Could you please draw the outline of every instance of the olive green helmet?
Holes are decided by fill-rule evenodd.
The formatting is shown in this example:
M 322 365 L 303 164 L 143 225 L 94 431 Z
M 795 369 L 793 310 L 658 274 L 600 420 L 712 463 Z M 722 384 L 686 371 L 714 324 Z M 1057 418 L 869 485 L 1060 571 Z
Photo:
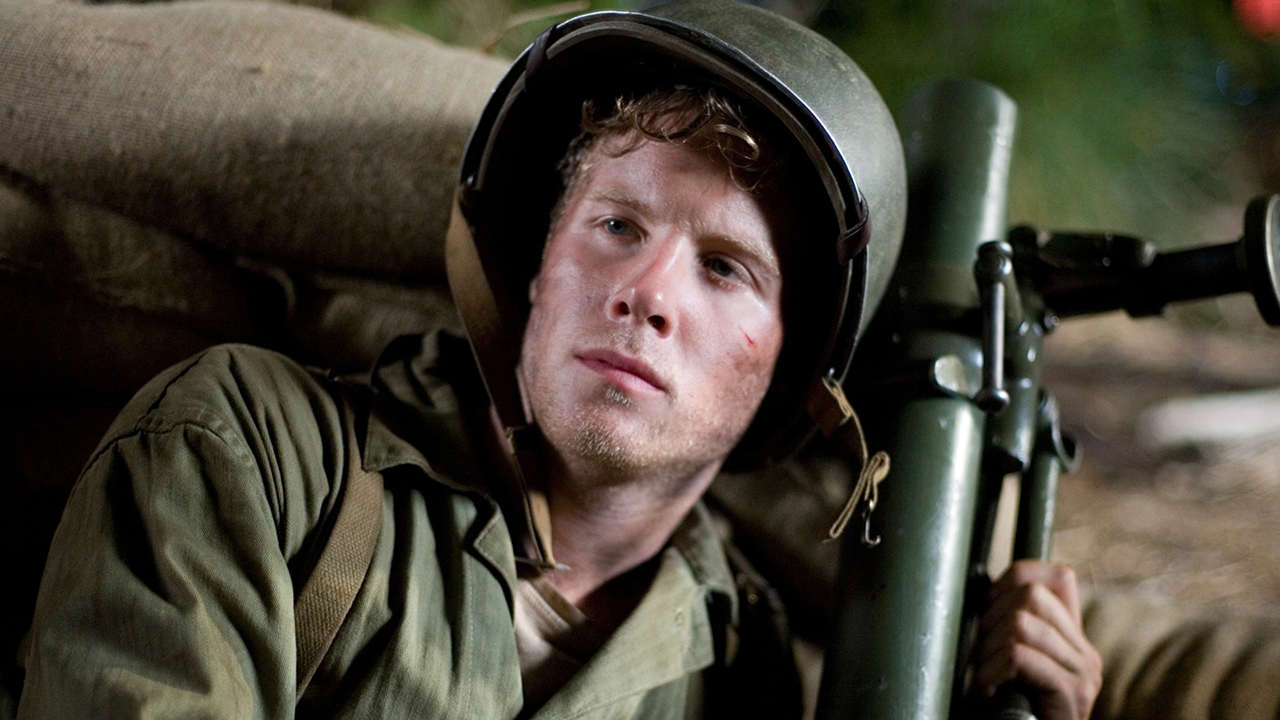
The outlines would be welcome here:
M 762 9 L 723 0 L 679 0 L 642 13 L 606 12 L 584 15 L 556 25 L 535 40 L 496 88 L 474 131 L 463 160 L 459 201 L 471 237 L 451 235 L 449 252 L 450 280 L 485 379 L 502 421 L 510 428 L 524 423 L 513 373 L 528 312 L 527 287 L 538 270 L 552 210 L 562 190 L 556 165 L 579 130 L 583 100 L 623 96 L 661 84 L 706 84 L 761 110 L 794 138 L 799 155 L 811 163 L 820 206 L 831 211 L 826 236 L 807 238 L 830 266 L 830 305 L 805 312 L 801 331 L 813 339 L 800 362 L 781 362 L 756 418 L 726 464 L 729 469 L 753 467 L 788 455 L 815 427 L 806 412 L 807 394 L 827 377 L 843 380 L 856 342 L 884 291 L 898 254 L 905 221 L 906 181 L 901 143 L 891 116 L 871 82 L 842 51 L 813 31 Z M 784 356 L 797 328 L 787 326 Z

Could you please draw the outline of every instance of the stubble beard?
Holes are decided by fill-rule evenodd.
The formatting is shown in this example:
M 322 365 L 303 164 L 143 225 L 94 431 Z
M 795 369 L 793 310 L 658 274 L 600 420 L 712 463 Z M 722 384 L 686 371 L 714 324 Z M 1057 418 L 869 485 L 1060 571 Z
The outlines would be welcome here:
M 570 397 L 552 369 L 542 365 L 542 360 L 555 355 L 528 343 L 537 332 L 526 335 L 519 372 L 534 423 L 562 462 L 592 478 L 595 485 L 618 486 L 646 479 L 674 494 L 684 485 L 683 481 L 721 463 L 746 429 L 746 424 L 755 413 L 773 370 L 770 365 L 759 378 L 744 368 L 736 383 L 718 389 L 718 403 L 689 407 L 665 417 L 641 417 L 639 403 L 622 389 L 605 382 L 584 397 Z M 656 364 L 654 355 L 632 329 L 610 328 L 599 344 L 618 349 Z M 728 421 L 724 409 L 735 405 L 742 410 L 727 415 L 741 417 L 741 428 Z M 668 401 L 679 406 L 682 388 L 668 388 Z M 531 328 L 549 320 L 536 315 L 531 318 Z
M 591 403 L 578 406 L 573 411 L 572 428 L 563 439 L 562 446 L 574 455 L 595 465 L 622 474 L 643 465 L 645 461 L 643 454 L 625 446 L 617 431 L 609 425 L 608 420 L 604 415 L 612 411 L 625 413 L 636 405 L 631 398 L 619 389 L 611 385 L 605 385 Z
M 642 480 L 661 493 L 676 495 L 682 491 L 688 479 L 702 474 L 710 467 L 718 467 L 746 427 L 731 427 L 724 418 L 709 408 L 699 412 L 688 412 L 666 419 L 636 418 L 631 413 L 638 410 L 633 399 L 618 388 L 605 383 L 580 404 L 548 396 L 547 386 L 530 388 L 536 421 L 547 441 L 568 465 L 586 471 L 595 486 L 620 486 Z M 727 402 L 749 403 L 752 392 L 730 387 L 724 395 Z
M 603 383 L 584 398 L 568 397 L 551 372 L 543 374 L 544 367 L 526 357 L 521 368 L 523 381 L 534 421 L 551 447 L 566 464 L 594 477 L 596 482 L 611 485 L 625 484 L 645 475 L 679 475 L 693 467 L 706 465 L 704 460 L 678 460 L 690 456 L 694 443 L 687 434 L 669 432 L 673 419 L 639 418 L 639 403 L 623 390 L 609 383 Z M 633 345 L 612 337 L 610 347 L 623 347 L 634 354 L 640 354 Z
M 613 484 L 626 482 L 640 474 L 657 470 L 666 465 L 675 449 L 669 440 L 666 421 L 656 420 L 646 423 L 630 422 L 638 410 L 636 401 L 622 390 L 610 384 L 604 384 L 582 402 L 569 404 L 563 398 L 542 404 L 547 411 L 538 422 L 548 440 L 561 454 L 595 470 L 597 477 Z

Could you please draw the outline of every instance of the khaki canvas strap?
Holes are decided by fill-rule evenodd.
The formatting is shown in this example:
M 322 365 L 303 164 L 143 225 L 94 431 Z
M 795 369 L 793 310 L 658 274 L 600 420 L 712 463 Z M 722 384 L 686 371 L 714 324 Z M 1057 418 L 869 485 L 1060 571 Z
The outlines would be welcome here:
M 383 499 L 383 480 L 380 473 L 367 471 L 363 466 L 355 426 L 355 408 L 341 388 L 339 394 L 346 445 L 346 474 L 335 520 L 326 544 L 311 574 L 295 602 L 295 627 L 297 654 L 297 698 L 301 698 L 351 608 L 367 574 L 380 531 Z
M 469 339 L 474 349 L 474 355 L 498 417 L 505 428 L 518 428 L 529 424 L 513 370 L 520 360 L 522 328 L 513 325 L 510 319 L 516 316 L 513 310 L 502 306 L 502 301 L 490 285 L 468 224 L 455 200 L 446 237 L 445 260 L 450 289 Z
M 514 370 L 519 361 L 523 328 L 513 327 L 507 319 L 515 316 L 514 311 L 503 311 L 486 275 L 468 224 L 455 200 L 446 239 L 446 266 L 450 288 L 497 416 L 505 431 L 510 459 L 519 484 L 524 517 L 538 557 L 531 559 L 532 564 L 545 568 L 557 566 L 551 547 L 551 521 L 548 501 L 540 483 L 535 482 L 537 465 L 532 458 L 532 450 L 522 431 L 529 423 Z
M 890 456 L 882 450 L 873 454 L 869 452 L 861 422 L 845 395 L 838 381 L 827 376 L 810 394 L 808 401 L 809 413 L 824 434 L 842 444 L 857 457 L 860 467 L 859 475 L 848 500 L 828 531 L 828 541 L 840 537 L 858 505 L 863 504 L 864 527 L 862 541 L 872 547 L 880 542 L 870 535 L 869 518 L 879 501 L 879 486 L 887 476 L 890 468 Z

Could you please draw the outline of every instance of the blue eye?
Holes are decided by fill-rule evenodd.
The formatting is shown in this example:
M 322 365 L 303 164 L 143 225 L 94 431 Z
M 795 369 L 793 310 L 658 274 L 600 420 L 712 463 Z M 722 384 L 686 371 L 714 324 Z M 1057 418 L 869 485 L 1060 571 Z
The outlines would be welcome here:
M 615 218 L 611 218 L 605 221 L 604 226 L 607 232 L 614 235 L 627 235 L 630 231 L 630 226 L 626 221 Z
M 708 260 L 707 265 L 710 270 L 716 274 L 722 276 L 727 277 L 733 274 L 734 270 L 730 263 L 721 258 L 713 258 Z
M 704 267 L 715 276 L 729 279 L 742 277 L 743 273 L 737 263 L 723 257 L 714 256 L 704 259 Z

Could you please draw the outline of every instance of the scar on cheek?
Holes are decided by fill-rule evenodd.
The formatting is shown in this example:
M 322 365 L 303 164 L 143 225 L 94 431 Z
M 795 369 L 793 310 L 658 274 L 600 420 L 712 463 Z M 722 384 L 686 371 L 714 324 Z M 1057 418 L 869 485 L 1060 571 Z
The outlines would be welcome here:
M 755 347 L 756 343 L 745 331 L 742 331 L 744 336 L 751 347 Z

